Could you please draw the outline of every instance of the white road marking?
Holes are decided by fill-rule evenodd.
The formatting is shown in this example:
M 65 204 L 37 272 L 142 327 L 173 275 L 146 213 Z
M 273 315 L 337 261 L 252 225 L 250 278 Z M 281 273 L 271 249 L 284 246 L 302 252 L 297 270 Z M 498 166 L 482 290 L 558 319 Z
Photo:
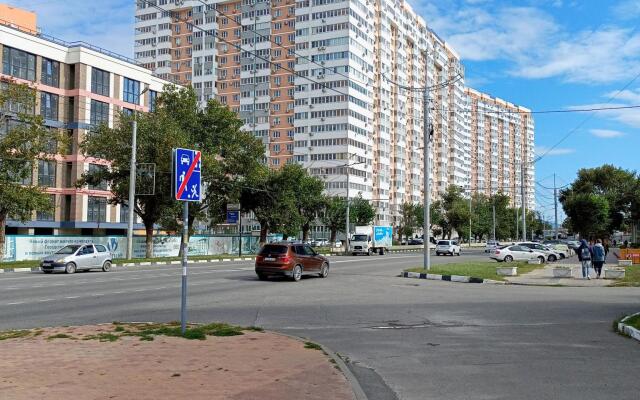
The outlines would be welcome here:
M 69 296 L 65 297 L 65 299 L 76 299 L 80 297 L 81 296 Z

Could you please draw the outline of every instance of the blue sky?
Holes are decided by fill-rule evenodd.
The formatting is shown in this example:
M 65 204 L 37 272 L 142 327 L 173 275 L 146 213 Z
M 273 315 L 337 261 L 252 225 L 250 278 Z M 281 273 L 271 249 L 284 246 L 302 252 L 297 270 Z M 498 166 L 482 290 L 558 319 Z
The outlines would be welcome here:
M 453 46 L 465 61 L 467 85 L 533 110 L 574 109 L 607 106 L 640 105 L 640 77 L 634 80 L 640 73 L 640 0 L 609 1 L 605 0 L 526 0 L 520 1 L 478 0 L 409 0 L 415 9 L 424 17 L 430 27 Z M 552 174 L 557 173 L 559 186 L 572 182 L 580 168 L 597 166 L 608 163 L 634 170 L 640 169 L 640 109 L 591 113 L 536 115 L 536 145 L 540 155 L 555 145 L 535 166 L 538 183 L 549 187 L 553 185 Z M 8 0 L 9 4 L 36 11 L 43 31 L 70 41 L 82 40 L 128 56 L 133 54 L 133 19 L 134 0 Z M 552 192 L 537 186 L 538 203 L 542 212 L 551 217 Z M 570 132 L 570 136 L 559 145 L 559 140 Z

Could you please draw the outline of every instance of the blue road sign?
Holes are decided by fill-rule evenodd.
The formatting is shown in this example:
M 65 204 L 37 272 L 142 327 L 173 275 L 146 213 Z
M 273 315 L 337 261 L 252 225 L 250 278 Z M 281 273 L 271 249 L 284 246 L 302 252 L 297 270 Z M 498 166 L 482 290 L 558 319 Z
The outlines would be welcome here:
M 176 200 L 183 201 L 201 201 L 201 151 L 178 148 L 174 150 L 174 196 Z
M 227 211 L 227 223 L 230 224 L 237 224 L 239 220 L 239 211 Z

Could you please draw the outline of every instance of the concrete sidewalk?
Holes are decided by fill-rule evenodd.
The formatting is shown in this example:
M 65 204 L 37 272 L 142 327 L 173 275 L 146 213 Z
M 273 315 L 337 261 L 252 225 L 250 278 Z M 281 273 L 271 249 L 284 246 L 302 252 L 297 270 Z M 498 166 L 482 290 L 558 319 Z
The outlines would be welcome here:
M 551 264 L 521 276 L 504 278 L 509 282 L 513 284 L 548 286 L 564 286 L 587 287 L 600 287 L 609 286 L 616 281 L 607 279 L 596 279 L 595 271 L 591 267 L 589 276 L 592 278 L 589 280 L 582 278 L 581 266 L 577 264 Z M 557 278 L 553 276 L 553 267 L 566 266 L 572 268 L 572 278 Z M 605 275 L 603 271 L 602 276 Z
M 3 372 L 0 387 L 3 399 L 21 400 L 114 399 L 154 400 L 158 399 L 261 400 L 299 399 L 304 400 L 355 400 L 356 394 L 338 366 L 339 360 L 332 359 L 317 345 L 311 348 L 301 341 L 275 333 L 246 331 L 240 336 L 221 337 L 209 336 L 204 340 L 189 340 L 178 337 L 157 336 L 147 337 L 127 336 L 127 332 L 115 330 L 113 325 L 51 328 L 0 334 L 0 349 L 0 368 Z M 131 324 L 123 324 L 122 329 L 130 329 Z

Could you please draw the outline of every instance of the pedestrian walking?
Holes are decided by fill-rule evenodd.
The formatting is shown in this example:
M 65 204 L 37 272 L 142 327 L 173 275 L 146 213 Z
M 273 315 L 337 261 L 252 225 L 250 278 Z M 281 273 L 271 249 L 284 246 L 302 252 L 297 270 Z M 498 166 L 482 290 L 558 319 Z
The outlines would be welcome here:
M 608 241 L 607 240 L 604 244 L 605 256 L 605 264 L 610 250 L 610 246 Z
M 592 255 L 591 251 L 587 242 L 585 239 L 581 239 L 581 244 L 577 251 L 579 261 L 581 262 L 582 270 L 582 275 L 583 279 L 590 279 L 589 274 L 589 270 L 591 265 Z
M 596 243 L 592 249 L 592 257 L 593 267 L 596 273 L 596 278 L 599 279 L 601 275 L 602 268 L 606 258 L 606 253 L 605 248 L 602 244 L 602 240 L 598 239 Z

